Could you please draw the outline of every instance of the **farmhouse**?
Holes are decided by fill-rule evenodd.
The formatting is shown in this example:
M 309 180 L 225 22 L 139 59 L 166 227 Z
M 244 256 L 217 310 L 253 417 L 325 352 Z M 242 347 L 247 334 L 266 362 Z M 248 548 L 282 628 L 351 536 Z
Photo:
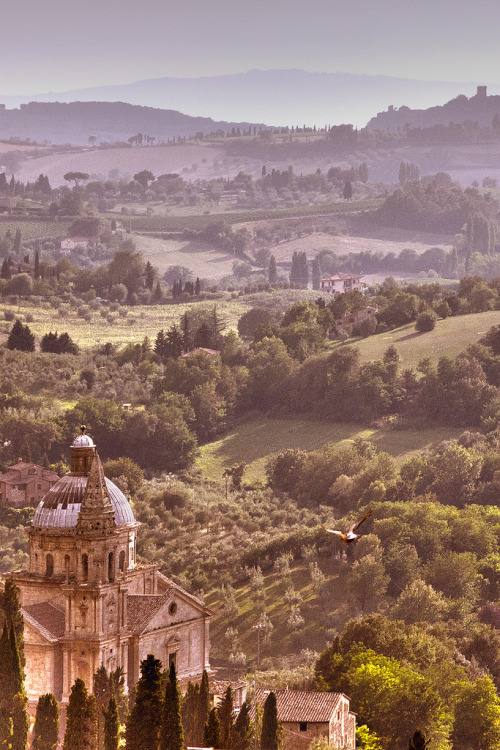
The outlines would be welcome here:
M 102 466 L 93 441 L 83 433 L 74 440 L 71 449 L 71 470 L 52 485 L 40 502 L 28 530 L 30 548 L 28 569 L 9 574 L 19 588 L 25 626 L 26 688 L 30 701 L 36 701 L 43 693 L 52 692 L 61 701 L 66 702 L 75 679 L 79 676 L 92 691 L 94 673 L 103 664 L 109 672 L 121 666 L 129 689 L 138 681 L 140 661 L 153 653 L 167 667 L 174 661 L 181 684 L 201 678 L 204 669 L 209 669 L 209 621 L 211 614 L 202 602 L 158 572 L 157 565 L 138 565 L 136 559 L 136 538 L 139 525 L 125 496 L 113 483 L 104 477 Z
M 375 318 L 378 308 L 371 306 L 366 307 L 348 314 L 340 318 L 335 321 L 335 326 L 337 330 L 341 329 L 345 331 L 350 335 L 357 326 L 365 320 Z
M 283 750 L 306 750 L 314 740 L 325 738 L 330 745 L 348 750 L 355 750 L 355 733 L 356 723 L 355 714 L 351 712 L 349 698 L 341 693 L 288 690 L 275 690 L 278 720 L 283 724 Z M 256 692 L 256 702 L 262 707 L 270 691 L 259 688 Z
M 347 292 L 356 290 L 364 293 L 367 287 L 366 283 L 362 281 L 363 276 L 353 274 L 341 273 L 340 273 L 320 278 L 320 291 L 335 294 Z
M 97 244 L 97 239 L 89 237 L 71 237 L 65 239 L 61 241 L 61 250 L 65 251 L 69 251 L 73 250 L 78 247 L 81 247 L 85 249 L 89 249 Z
M 50 488 L 59 480 L 59 476 L 54 472 L 50 471 L 39 465 L 20 461 L 9 467 L 6 472 L 0 475 L 0 505 L 3 504 L 15 507 L 35 507 Z

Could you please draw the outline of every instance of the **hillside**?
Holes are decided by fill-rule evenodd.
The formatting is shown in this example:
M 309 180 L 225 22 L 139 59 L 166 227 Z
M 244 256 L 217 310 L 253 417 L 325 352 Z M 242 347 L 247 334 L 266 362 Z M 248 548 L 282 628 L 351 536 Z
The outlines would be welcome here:
M 379 113 L 368 122 L 367 130 L 398 131 L 409 125 L 414 128 L 427 128 L 439 125 L 447 126 L 451 123 L 477 122 L 480 126 L 491 127 L 495 115 L 500 115 L 500 96 L 487 96 L 486 87 L 478 87 L 477 93 L 469 98 L 462 94 L 442 105 L 435 106 L 425 109 L 413 109 L 407 106 L 396 107 L 390 106 L 387 111 Z
M 249 482 L 261 482 L 265 480 L 265 465 L 270 455 L 288 449 L 315 450 L 322 447 L 326 442 L 340 443 L 358 438 L 368 439 L 381 451 L 387 452 L 395 458 L 397 463 L 401 463 L 412 455 L 444 440 L 456 438 L 462 430 L 457 428 L 439 428 L 419 430 L 392 430 L 386 427 L 379 428 L 373 427 L 366 428 L 359 425 L 338 423 L 315 419 L 277 418 L 257 418 L 239 425 L 227 435 L 213 442 L 201 446 L 197 466 L 206 478 L 213 481 L 220 481 L 225 469 L 243 461 L 247 463 L 244 479 Z
M 69 103 L 53 102 L 33 102 L 21 105 L 19 109 L 9 109 L 0 107 L 0 138 L 7 139 L 11 138 L 30 139 L 38 142 L 67 143 L 87 143 L 90 136 L 95 136 L 97 144 L 103 141 L 124 141 L 138 133 L 147 134 L 157 141 L 193 136 L 197 133 L 209 134 L 221 130 L 225 132 L 234 127 L 248 130 L 250 126 L 259 128 L 262 124 L 254 123 L 243 123 L 215 121 L 206 117 L 192 117 L 171 109 L 159 109 L 129 104 L 122 102 L 73 102 Z
M 435 362 L 442 356 L 455 357 L 470 345 L 477 342 L 491 327 L 499 323 L 500 315 L 497 310 L 438 320 L 435 329 L 430 332 L 421 334 L 416 331 L 413 323 L 394 330 L 350 342 L 360 349 L 362 361 L 369 361 L 380 360 L 389 346 L 394 345 L 401 358 L 401 367 L 415 369 L 421 360 L 428 357 Z M 335 346 L 346 346 L 340 344 Z

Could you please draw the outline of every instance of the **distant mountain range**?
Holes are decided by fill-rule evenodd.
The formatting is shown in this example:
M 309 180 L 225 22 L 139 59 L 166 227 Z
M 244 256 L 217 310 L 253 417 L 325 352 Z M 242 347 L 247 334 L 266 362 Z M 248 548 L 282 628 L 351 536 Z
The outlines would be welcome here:
M 277 125 L 329 125 L 350 123 L 362 128 L 378 112 L 385 111 L 390 104 L 399 109 L 402 105 L 416 109 L 424 109 L 463 94 L 470 97 L 475 94 L 477 85 L 488 82 L 453 83 L 440 81 L 423 81 L 384 76 L 359 75 L 346 73 L 312 73 L 301 70 L 252 70 L 245 73 L 219 76 L 192 78 L 164 78 L 144 80 L 129 84 L 12 97 L 0 95 L 0 102 L 11 108 L 30 101 L 61 102 L 88 101 L 124 102 L 147 107 L 176 110 L 187 115 L 237 122 L 264 122 Z M 490 93 L 500 94 L 500 86 L 489 84 Z
M 53 103 L 35 102 L 21 104 L 19 109 L 9 109 L 0 107 L 0 139 L 12 138 L 29 139 L 39 142 L 87 144 L 92 136 L 97 144 L 103 141 L 109 142 L 126 141 L 138 134 L 142 134 L 141 144 L 148 145 L 154 139 L 153 143 L 184 137 L 194 136 L 198 133 L 209 134 L 221 131 L 225 134 L 233 129 L 248 132 L 250 127 L 252 131 L 266 126 L 260 123 L 244 123 L 217 121 L 208 118 L 187 116 L 176 111 L 140 106 L 119 102 L 90 102 Z

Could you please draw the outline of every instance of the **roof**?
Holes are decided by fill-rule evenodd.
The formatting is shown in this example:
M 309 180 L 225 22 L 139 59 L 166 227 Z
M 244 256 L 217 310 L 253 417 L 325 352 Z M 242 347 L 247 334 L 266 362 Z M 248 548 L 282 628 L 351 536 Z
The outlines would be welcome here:
M 171 597 L 173 589 L 169 589 L 165 594 L 159 595 L 128 595 L 127 600 L 128 628 L 135 634 L 140 634 L 144 629 L 150 620 Z
M 330 721 L 342 695 L 342 693 L 305 691 L 300 691 L 284 689 L 274 691 L 276 698 L 278 719 L 283 722 L 307 722 L 326 723 Z M 263 705 L 270 691 L 262 689 L 256 689 L 256 702 Z
M 200 352 L 202 352 L 210 356 L 213 356 L 221 353 L 219 352 L 221 351 L 203 347 L 199 347 L 190 351 L 181 353 L 181 357 L 184 358 L 192 356 Z
M 8 467 L 8 470 L 14 470 L 21 471 L 26 468 L 31 468 L 37 465 L 31 463 L 20 461 L 19 462 L 15 464 Z
M 79 513 L 84 496 L 88 477 L 69 473 L 62 477 L 49 489 L 40 502 L 33 518 L 32 527 L 76 528 Z M 116 525 L 122 525 L 135 522 L 135 520 L 131 507 L 125 496 L 113 482 L 106 478 L 105 483 L 114 512 Z
M 351 274 L 340 272 L 339 273 L 324 277 L 321 278 L 320 281 L 337 281 L 355 279 L 359 280 L 364 277 L 361 275 Z
M 42 602 L 37 604 L 28 605 L 22 608 L 22 612 L 27 622 L 34 626 L 46 638 L 51 641 L 57 640 L 65 634 L 65 618 L 64 613 L 48 602 Z
M 226 691 L 229 686 L 234 690 L 237 690 L 246 687 L 246 682 L 243 680 L 236 681 L 224 680 L 211 679 L 209 682 L 209 690 L 211 694 L 219 695 L 223 695 Z

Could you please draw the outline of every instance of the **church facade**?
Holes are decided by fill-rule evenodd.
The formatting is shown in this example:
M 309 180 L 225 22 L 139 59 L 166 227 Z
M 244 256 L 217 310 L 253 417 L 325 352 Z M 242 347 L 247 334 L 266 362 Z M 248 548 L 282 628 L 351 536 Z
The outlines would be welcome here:
M 161 574 L 156 565 L 139 565 L 136 560 L 136 538 L 139 525 L 125 496 L 110 480 L 106 479 L 93 441 L 83 432 L 71 446 L 71 470 L 51 487 L 39 504 L 28 530 L 30 546 L 29 569 L 10 574 L 19 588 L 25 625 L 26 689 L 30 700 L 37 700 L 40 695 L 51 691 L 60 701 L 67 702 L 74 679 L 80 676 L 92 690 L 93 675 L 102 664 L 109 671 L 122 666 L 129 689 L 140 679 L 139 664 L 151 652 L 167 667 L 174 660 L 180 683 L 198 679 L 209 666 L 209 628 L 210 612 L 203 603 Z

